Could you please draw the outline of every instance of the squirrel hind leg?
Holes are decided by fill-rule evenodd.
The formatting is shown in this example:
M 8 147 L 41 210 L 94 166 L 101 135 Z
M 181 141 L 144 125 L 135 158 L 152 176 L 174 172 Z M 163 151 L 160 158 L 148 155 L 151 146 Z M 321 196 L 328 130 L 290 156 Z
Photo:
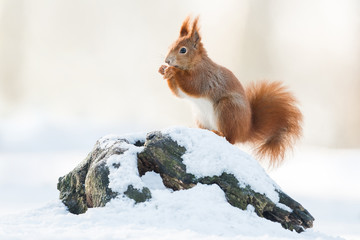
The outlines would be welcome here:
M 222 132 L 215 130 L 211 130 L 211 131 L 221 137 L 225 137 L 225 136 Z
M 221 137 L 225 137 L 225 135 L 221 132 L 217 130 L 211 129 L 206 128 L 205 126 L 201 124 L 199 120 L 196 120 L 196 125 L 199 127 L 197 128 L 206 129 L 210 131 L 211 131 Z
M 215 107 L 216 112 L 218 117 L 218 129 L 232 145 L 238 142 L 246 142 L 251 128 L 251 110 L 249 105 L 247 101 L 239 96 L 230 96 L 222 98 Z

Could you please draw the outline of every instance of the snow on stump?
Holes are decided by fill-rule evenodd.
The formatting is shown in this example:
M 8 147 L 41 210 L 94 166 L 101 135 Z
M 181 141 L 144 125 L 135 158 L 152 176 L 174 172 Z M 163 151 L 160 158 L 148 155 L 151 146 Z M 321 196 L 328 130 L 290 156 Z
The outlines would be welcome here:
M 207 130 L 184 128 L 172 128 L 162 131 L 152 132 L 146 135 L 130 135 L 123 137 L 104 137 L 97 142 L 92 152 L 72 171 L 59 179 L 57 187 L 60 192 L 60 198 L 67 207 L 71 213 L 78 214 L 85 213 L 88 208 L 102 207 L 113 198 L 120 197 L 128 197 L 137 203 L 151 201 L 151 192 L 145 185 L 141 178 L 146 172 L 153 171 L 160 174 L 164 185 L 174 191 L 191 188 L 197 184 L 215 184 L 223 190 L 227 201 L 233 206 L 245 210 L 251 205 L 258 216 L 281 224 L 285 229 L 294 230 L 299 233 L 313 226 L 314 219 L 311 215 L 303 206 L 281 191 L 280 187 L 270 178 L 256 160 L 229 143 L 224 139 Z

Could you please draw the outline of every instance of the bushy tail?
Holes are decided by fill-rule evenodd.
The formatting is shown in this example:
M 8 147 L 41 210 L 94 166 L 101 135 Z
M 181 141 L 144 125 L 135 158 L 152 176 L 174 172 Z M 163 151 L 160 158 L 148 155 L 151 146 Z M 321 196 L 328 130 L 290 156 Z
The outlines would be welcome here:
M 292 148 L 292 146 L 302 133 L 302 115 L 300 111 L 296 106 L 297 102 L 293 95 L 279 82 L 268 82 L 264 81 L 250 85 L 246 90 L 246 93 L 251 106 L 252 116 L 252 129 L 250 137 L 250 141 L 256 146 L 256 153 L 259 158 L 270 157 L 270 166 L 278 166 L 283 160 L 285 155 L 285 151 Z

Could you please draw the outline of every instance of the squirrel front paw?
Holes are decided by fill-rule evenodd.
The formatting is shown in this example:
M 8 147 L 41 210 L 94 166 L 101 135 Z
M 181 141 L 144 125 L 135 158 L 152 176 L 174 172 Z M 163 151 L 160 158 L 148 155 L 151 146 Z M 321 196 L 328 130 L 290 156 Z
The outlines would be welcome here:
M 166 79 L 170 79 L 174 78 L 175 74 L 176 76 L 176 71 L 177 71 L 175 67 L 169 66 L 168 68 L 167 66 L 164 72 L 164 78 Z
M 166 74 L 165 73 L 165 71 L 168 67 L 166 65 L 162 65 L 159 69 L 158 72 L 162 75 Z

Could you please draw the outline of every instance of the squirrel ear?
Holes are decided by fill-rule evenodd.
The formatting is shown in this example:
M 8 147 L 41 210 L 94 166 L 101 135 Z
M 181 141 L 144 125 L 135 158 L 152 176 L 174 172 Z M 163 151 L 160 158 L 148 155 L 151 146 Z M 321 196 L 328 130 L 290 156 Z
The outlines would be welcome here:
M 188 16 L 183 22 L 182 26 L 181 27 L 180 33 L 180 37 L 187 36 L 189 32 L 189 28 L 190 16 Z
M 200 42 L 201 38 L 199 33 L 199 29 L 198 24 L 199 16 L 197 16 L 194 21 L 193 24 L 190 36 L 194 44 L 195 49 L 196 48 L 198 43 Z

